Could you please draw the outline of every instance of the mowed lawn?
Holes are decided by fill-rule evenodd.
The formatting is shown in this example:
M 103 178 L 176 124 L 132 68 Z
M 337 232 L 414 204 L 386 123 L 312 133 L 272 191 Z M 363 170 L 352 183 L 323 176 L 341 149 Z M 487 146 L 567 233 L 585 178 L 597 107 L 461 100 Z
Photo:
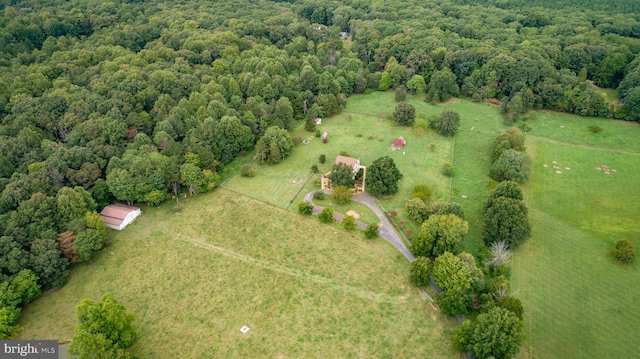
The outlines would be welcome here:
M 84 298 L 97 300 L 104 294 L 111 293 L 136 316 L 135 324 L 140 334 L 132 353 L 141 358 L 298 357 L 321 357 L 326 358 L 363 357 L 456 357 L 448 337 L 453 324 L 435 310 L 408 281 L 408 262 L 389 244 L 381 240 L 367 241 L 362 236 L 320 224 L 316 218 L 303 217 L 220 188 L 214 192 L 181 201 L 181 211 L 172 211 L 174 204 L 167 202 L 160 208 L 147 209 L 125 232 L 109 232 L 110 242 L 96 259 L 73 270 L 67 283 L 60 289 L 46 293 L 23 311 L 20 322 L 24 328 L 19 339 L 30 338 L 68 340 L 72 337 L 75 324 L 75 307 Z M 244 324 L 251 329 L 246 335 L 238 331 Z
M 525 328 L 526 336 L 522 358 L 626 358 L 637 357 L 640 346 L 640 308 L 638 304 L 640 297 L 640 267 L 637 263 L 627 266 L 617 264 L 611 254 L 617 239 L 632 239 L 636 249 L 640 249 L 640 188 L 637 176 L 640 172 L 640 153 L 627 153 L 609 149 L 590 148 L 575 144 L 576 137 L 567 137 L 568 145 L 541 138 L 528 138 L 529 152 L 534 159 L 532 179 L 524 188 L 533 232 L 532 238 L 515 253 L 512 278 L 512 290 L 525 306 Z M 619 137 L 621 145 L 638 139 L 639 128 L 610 121 L 605 131 L 618 131 L 612 126 L 620 126 L 627 131 Z M 566 121 L 560 116 L 546 124 L 550 127 Z M 622 145 L 619 150 L 630 150 L 634 147 Z M 556 160 L 558 168 L 553 168 Z
M 322 132 L 328 132 L 328 143 L 324 143 L 301 126 L 293 132 L 293 136 L 299 135 L 304 139 L 309 140 L 309 144 L 301 144 L 295 147 L 291 155 L 281 163 L 273 165 L 255 165 L 258 174 L 253 179 L 237 176 L 226 183 L 224 187 L 281 207 L 286 208 L 293 201 L 292 210 L 309 188 L 302 189 L 311 173 L 311 165 L 316 164 L 323 173 L 330 171 L 337 155 L 342 151 L 361 160 L 362 165 L 369 166 L 376 159 L 382 156 L 391 156 L 404 177 L 399 184 L 400 188 L 398 194 L 388 199 L 382 199 L 387 211 L 396 210 L 403 213 L 405 204 L 416 184 L 428 184 L 433 190 L 433 199 L 447 199 L 449 189 L 449 179 L 441 174 L 441 167 L 446 162 L 451 162 L 451 139 L 439 135 L 430 130 L 420 135 L 409 127 L 396 127 L 392 121 L 384 118 L 395 110 L 396 103 L 392 92 L 379 92 L 371 94 L 351 96 L 344 112 L 338 115 L 322 119 L 323 123 L 317 128 Z M 443 108 L 427 104 L 417 99 L 407 99 L 415 105 L 418 116 L 442 112 Z M 407 140 L 407 146 L 402 150 L 391 151 L 390 147 L 391 141 L 402 135 Z M 327 161 L 323 166 L 317 162 L 322 153 L 326 156 Z

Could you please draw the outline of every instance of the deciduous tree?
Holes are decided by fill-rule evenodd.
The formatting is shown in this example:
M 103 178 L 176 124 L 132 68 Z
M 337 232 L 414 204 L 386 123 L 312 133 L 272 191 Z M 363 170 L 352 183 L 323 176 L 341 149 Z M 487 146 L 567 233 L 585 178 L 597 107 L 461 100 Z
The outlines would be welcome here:
M 429 285 L 430 281 L 430 277 L 433 265 L 432 261 L 427 257 L 417 256 L 410 266 L 410 278 L 413 284 L 417 286 L 421 287 Z
M 262 163 L 277 163 L 281 161 L 289 155 L 293 147 L 293 143 L 290 136 L 286 130 L 276 126 L 271 126 L 266 131 L 264 136 L 258 140 L 256 147 L 257 153 L 256 155 L 258 160 Z
M 100 301 L 96 302 L 86 299 L 80 303 L 76 310 L 78 321 L 72 341 L 69 347 L 69 353 L 80 358 L 96 358 L 119 357 L 124 354 L 123 350 L 129 348 L 136 340 L 137 332 L 133 325 L 134 315 L 126 312 L 126 308 L 110 295 L 104 295 Z
M 352 188 L 355 182 L 353 168 L 346 164 L 342 163 L 336 163 L 328 177 L 331 182 L 332 187 L 339 187 Z
M 332 197 L 337 204 L 345 204 L 351 201 L 351 200 L 353 196 L 353 192 L 350 188 L 343 186 L 335 186 L 337 187 L 333 187 L 333 192 Z
M 367 179 L 366 188 L 369 193 L 375 196 L 391 195 L 397 193 L 398 189 L 398 182 L 402 177 L 402 175 L 396 166 L 392 158 L 388 156 L 384 156 L 374 160 L 367 170 Z
M 456 111 L 452 110 L 445 110 L 436 117 L 432 124 L 433 128 L 439 133 L 445 136 L 452 136 L 456 133 L 458 128 L 460 124 L 460 115 Z
M 506 181 L 504 180 L 514 181 L 519 183 L 523 183 L 527 181 L 529 177 L 531 169 L 531 159 L 524 153 L 510 149 L 503 152 L 498 159 L 491 166 L 489 174 L 491 178 L 497 181 Z
M 486 313 L 480 314 L 474 322 L 468 341 L 468 348 L 472 356 L 482 359 L 505 359 L 513 357 L 517 352 L 523 338 L 522 332 L 523 324 L 514 313 L 509 310 L 498 307 L 489 309 Z
M 402 126 L 412 126 L 415 120 L 415 107 L 409 103 L 403 102 L 399 102 L 396 106 L 395 110 L 392 116 L 395 122 Z
M 495 242 L 503 241 L 512 249 L 517 247 L 526 241 L 530 236 L 531 230 L 528 218 L 528 210 L 523 202 L 515 199 L 503 197 L 500 197 L 493 200 L 491 205 L 486 209 L 484 217 L 483 236 L 486 245 L 490 245 Z
M 415 255 L 428 256 L 439 256 L 446 252 L 457 253 L 458 246 L 468 231 L 468 223 L 455 215 L 450 214 L 444 215 L 432 215 L 422 224 L 420 232 L 413 241 L 412 248 Z

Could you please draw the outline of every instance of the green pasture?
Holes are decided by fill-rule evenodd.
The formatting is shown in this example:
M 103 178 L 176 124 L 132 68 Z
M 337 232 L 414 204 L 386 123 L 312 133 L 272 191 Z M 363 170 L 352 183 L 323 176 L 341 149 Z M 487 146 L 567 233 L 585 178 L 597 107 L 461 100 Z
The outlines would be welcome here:
M 636 247 L 640 249 L 640 213 L 638 204 L 640 200 L 637 176 L 640 171 L 640 154 L 621 153 L 612 150 L 592 149 L 546 141 L 529 139 L 529 151 L 534 159 L 534 169 L 531 181 L 524 187 L 534 236 L 515 254 L 512 279 L 512 290 L 523 302 L 525 309 L 525 349 L 521 357 L 547 358 L 551 357 L 574 358 L 636 358 L 640 340 L 637 334 L 640 329 L 640 310 L 636 304 L 640 294 L 640 268 L 637 263 L 630 266 L 617 265 L 611 254 L 616 240 L 625 238 L 633 241 Z M 637 129 L 625 137 L 637 135 Z M 553 160 L 559 168 L 553 168 Z M 609 174 L 604 173 L 607 166 Z
M 109 233 L 110 241 L 96 259 L 73 270 L 68 281 L 62 288 L 46 293 L 23 311 L 20 322 L 24 328 L 19 338 L 57 339 L 63 341 L 71 339 L 75 324 L 75 307 L 84 297 L 95 300 L 110 292 L 135 315 L 139 338 L 133 348 L 133 354 L 140 358 L 299 357 L 352 358 L 367 357 L 455 357 L 448 337 L 453 324 L 434 309 L 408 281 L 408 262 L 390 245 L 382 240 L 364 240 L 361 234 L 347 232 L 320 224 L 316 218 L 306 218 L 219 188 L 215 192 L 183 200 L 179 211 L 175 211 L 172 203 L 146 210 L 126 231 Z M 251 329 L 246 335 L 238 331 L 244 324 Z
M 640 141 L 637 140 L 637 136 L 629 135 L 640 131 L 640 123 L 591 117 L 583 117 L 575 115 L 564 114 L 548 111 L 537 111 L 531 113 L 527 125 L 532 128 L 527 133 L 528 135 L 585 147 L 593 147 L 627 151 L 640 152 Z M 601 127 L 602 132 L 596 134 L 590 131 L 589 126 Z
M 361 160 L 362 165 L 369 166 L 376 158 L 387 155 L 393 158 L 396 165 L 404 177 L 400 182 L 399 193 L 389 198 L 383 198 L 382 202 L 388 211 L 397 210 L 402 219 L 405 204 L 416 184 L 428 184 L 433 190 L 432 199 L 447 200 L 449 191 L 449 178 L 442 175 L 440 171 L 443 164 L 451 161 L 452 140 L 439 135 L 429 130 L 421 135 L 410 128 L 395 126 L 393 122 L 385 118 L 394 111 L 396 104 L 393 93 L 379 93 L 350 97 L 347 107 L 341 114 L 328 118 L 324 118 L 322 125 L 318 126 L 321 132 L 327 132 L 329 140 L 326 144 L 309 132 L 305 131 L 302 125 L 295 130 L 292 135 L 308 140 L 309 144 L 301 144 L 295 147 L 291 155 L 283 162 L 273 165 L 255 165 L 258 174 L 252 178 L 236 176 L 227 182 L 224 187 L 277 206 L 285 208 L 292 202 L 290 209 L 295 210 L 297 205 L 304 195 L 315 188 L 311 186 L 303 189 L 311 173 L 310 167 L 315 163 L 323 173 L 330 172 L 336 156 L 342 151 Z M 421 116 L 442 112 L 444 108 L 427 104 L 417 99 L 409 99 L 409 103 L 415 104 L 417 116 Z M 407 142 L 407 146 L 401 150 L 392 151 L 389 144 L 398 136 L 403 136 Z M 327 161 L 323 166 L 317 162 L 321 154 L 326 154 Z

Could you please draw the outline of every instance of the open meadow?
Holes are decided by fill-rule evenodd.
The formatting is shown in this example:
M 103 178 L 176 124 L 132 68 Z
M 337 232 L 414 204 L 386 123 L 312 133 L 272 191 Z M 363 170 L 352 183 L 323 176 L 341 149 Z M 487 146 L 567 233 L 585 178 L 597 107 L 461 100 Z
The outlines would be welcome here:
M 377 158 L 384 156 L 391 156 L 404 177 L 399 183 L 399 193 L 381 201 L 388 211 L 395 210 L 403 216 L 405 203 L 416 184 L 427 184 L 433 189 L 433 200 L 447 200 L 449 193 L 450 179 L 441 174 L 440 170 L 445 162 L 451 162 L 452 140 L 429 130 L 424 133 L 417 133 L 411 128 L 395 126 L 392 120 L 386 119 L 395 109 L 396 103 L 392 92 L 377 92 L 366 95 L 357 95 L 350 98 L 345 111 L 338 115 L 323 119 L 322 125 L 317 127 L 320 131 L 328 133 L 328 143 L 324 143 L 312 133 L 305 131 L 302 125 L 293 132 L 293 136 L 299 135 L 310 143 L 295 146 L 290 156 L 283 162 L 273 165 L 254 165 L 258 174 L 252 178 L 234 176 L 223 187 L 277 206 L 295 211 L 304 194 L 315 189 L 312 179 L 308 185 L 307 180 L 311 174 L 311 166 L 316 163 L 322 173 L 330 172 L 336 156 L 343 150 L 351 156 L 359 158 L 364 166 L 368 166 Z M 445 108 L 428 104 L 416 99 L 411 98 L 407 101 L 416 106 L 417 117 L 441 113 Z M 402 135 L 408 143 L 403 150 L 390 150 L 391 141 Z M 326 162 L 323 166 L 317 162 L 321 154 L 326 154 Z M 373 217 L 368 213 L 367 218 Z
M 311 176 L 310 166 L 317 163 L 322 173 L 330 170 L 336 155 L 343 150 L 367 165 L 380 156 L 390 155 L 403 175 L 398 195 L 380 199 L 387 211 L 396 210 L 405 221 L 404 206 L 415 184 L 427 184 L 435 191 L 431 200 L 449 200 L 463 205 L 470 229 L 461 249 L 476 255 L 482 243 L 482 206 L 493 183 L 488 177 L 491 146 L 499 131 L 507 129 L 498 106 L 455 99 L 440 105 L 429 105 L 414 97 L 407 100 L 416 106 L 417 117 L 425 118 L 449 108 L 461 114 L 461 126 L 454 140 L 431 132 L 419 133 L 410 128 L 396 127 L 386 118 L 396 108 L 392 92 L 352 96 L 344 113 L 325 119 L 319 129 L 330 133 L 327 145 L 299 126 L 294 132 L 310 142 L 296 146 L 288 159 L 276 165 L 257 165 L 254 179 L 232 174 L 250 157 L 238 158 L 229 168 L 223 189 L 183 201 L 178 212 L 171 201 L 150 210 L 123 233 L 110 232 L 111 241 L 96 260 L 74 271 L 63 288 L 44 295 L 23 312 L 21 338 L 55 338 L 68 341 L 73 334 L 75 305 L 83 298 L 98 299 L 102 294 L 112 293 L 136 314 L 141 336 L 133 351 L 139 357 L 269 357 L 294 356 L 351 357 L 448 357 L 455 356 L 448 336 L 453 324 L 432 308 L 408 282 L 408 262 L 384 240 L 366 241 L 359 232 L 350 233 L 295 213 L 303 195 L 317 188 L 317 177 Z M 533 236 L 514 252 L 510 291 L 524 303 L 525 340 L 518 358 L 572 358 L 635 357 L 640 346 L 640 310 L 636 304 L 640 294 L 640 263 L 624 266 L 616 263 L 611 254 L 615 240 L 630 239 L 640 249 L 640 189 L 636 175 L 640 172 L 640 125 L 632 123 L 539 111 L 528 114 L 527 152 L 533 159 L 532 177 L 523 187 Z M 358 202 L 336 207 L 328 197 L 317 204 L 335 207 L 338 212 L 357 211 L 365 224 L 377 221 L 372 212 Z M 390 151 L 389 143 L 401 134 L 408 141 L 404 150 Z M 451 180 L 440 173 L 444 162 L 453 162 L 455 174 Z M 252 329 L 246 336 L 238 331 L 244 324 Z M 327 164 L 319 165 L 318 155 L 326 154 Z M 176 345 L 175 340 L 203 345 Z M 594 126 L 602 129 L 598 134 L 589 130 Z M 417 223 L 406 226 L 416 232 Z
M 617 239 L 629 239 L 640 249 L 640 189 L 637 176 L 640 171 L 640 126 L 636 123 L 575 116 L 547 111 L 538 111 L 528 114 L 527 153 L 534 159 L 531 179 L 523 187 L 532 227 L 532 237 L 515 254 L 511 278 L 511 290 L 524 304 L 525 340 L 519 358 L 598 358 L 611 357 L 624 358 L 637 357 L 637 349 L 640 345 L 640 311 L 636 304 L 640 295 L 640 267 L 637 262 L 627 267 L 616 263 L 611 254 Z M 461 127 L 455 139 L 454 158 L 455 171 L 451 199 L 464 207 L 471 230 L 462 244 L 462 249 L 475 254 L 481 243 L 482 207 L 491 184 L 488 174 L 491 145 L 498 131 L 505 128 L 498 107 L 466 101 L 460 101 L 443 105 L 461 113 Z M 590 131 L 589 126 L 601 127 L 602 132 L 595 134 Z
M 319 224 L 316 218 L 307 218 L 219 188 L 215 192 L 190 198 L 181 202 L 181 211 L 173 211 L 174 203 L 168 202 L 159 208 L 150 208 L 123 232 L 109 231 L 110 242 L 94 261 L 74 269 L 67 283 L 60 289 L 46 293 L 24 311 L 19 323 L 25 327 L 19 338 L 43 338 L 67 341 L 72 337 L 75 324 L 75 307 L 84 297 L 95 300 L 110 292 L 136 316 L 135 324 L 140 334 L 132 353 L 140 358 L 297 357 L 354 358 L 373 357 L 420 357 L 427 353 L 434 358 L 455 356 L 447 336 L 453 324 L 435 310 L 408 281 L 408 262 L 392 246 L 380 239 L 368 241 L 359 233 L 351 233 Z M 238 331 L 244 324 L 251 329 L 246 335 Z
M 640 190 L 637 176 L 640 171 L 640 153 L 631 153 L 629 147 L 621 146 L 617 149 L 583 147 L 574 143 L 575 139 L 569 137 L 570 145 L 540 138 L 528 140 L 529 151 L 534 161 L 532 178 L 524 189 L 534 236 L 515 253 L 512 278 L 512 289 L 522 301 L 525 308 L 525 349 L 522 357 L 546 358 L 551 357 L 576 358 L 624 358 L 637 357 L 637 349 L 640 345 L 640 310 L 637 305 L 640 294 L 640 267 L 637 262 L 631 265 L 618 265 L 612 255 L 615 240 L 631 239 L 636 248 L 640 248 Z M 631 131 L 620 139 L 637 137 L 640 129 L 609 121 L 606 131 L 618 126 Z M 555 123 L 563 123 L 563 116 L 558 116 Z M 558 169 L 553 168 L 556 161 Z

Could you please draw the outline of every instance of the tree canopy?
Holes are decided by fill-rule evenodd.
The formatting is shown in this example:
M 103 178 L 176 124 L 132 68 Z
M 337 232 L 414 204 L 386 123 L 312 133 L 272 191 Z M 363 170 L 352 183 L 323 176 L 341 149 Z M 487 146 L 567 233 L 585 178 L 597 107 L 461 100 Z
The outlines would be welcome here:
M 392 158 L 388 156 L 377 158 L 367 169 L 366 190 L 371 194 L 375 196 L 391 195 L 397 193 L 398 189 L 398 182 L 402 177 L 402 175 L 396 166 Z
M 78 321 L 68 352 L 80 358 L 109 357 L 121 357 L 123 350 L 132 346 L 137 337 L 137 332 L 133 325 L 134 315 L 126 312 L 126 308 L 110 295 L 105 295 L 98 303 L 87 299 L 81 302 L 76 309 Z

